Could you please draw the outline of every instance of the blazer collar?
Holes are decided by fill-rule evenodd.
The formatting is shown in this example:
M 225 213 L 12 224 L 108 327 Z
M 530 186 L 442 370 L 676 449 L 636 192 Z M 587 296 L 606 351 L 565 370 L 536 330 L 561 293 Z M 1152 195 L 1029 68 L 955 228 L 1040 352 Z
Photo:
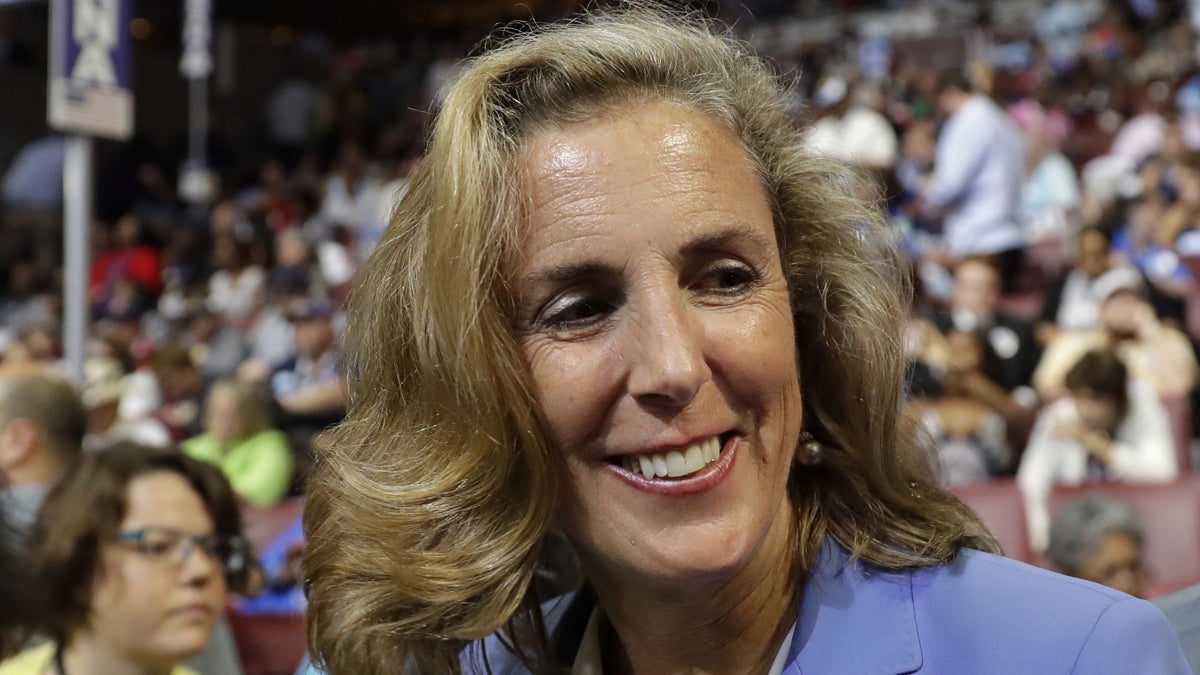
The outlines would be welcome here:
M 805 585 L 797 625 L 784 675 L 810 675 L 834 672 L 858 673 L 864 675 L 896 675 L 919 670 L 923 661 L 916 621 L 911 573 L 881 570 L 859 562 L 850 564 L 848 551 L 828 538 L 820 550 L 815 568 Z

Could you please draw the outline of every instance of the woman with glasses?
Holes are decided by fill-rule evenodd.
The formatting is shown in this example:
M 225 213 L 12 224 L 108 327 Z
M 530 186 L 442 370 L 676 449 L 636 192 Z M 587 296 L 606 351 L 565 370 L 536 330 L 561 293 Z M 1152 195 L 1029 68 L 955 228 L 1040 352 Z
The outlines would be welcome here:
M 177 665 L 204 649 L 223 609 L 227 590 L 240 590 L 245 578 L 248 549 L 240 534 L 240 517 L 233 493 L 218 469 L 174 451 L 147 448 L 127 443 L 84 456 L 51 491 L 35 525 L 31 545 L 31 585 L 41 596 L 33 627 L 52 641 L 22 653 L 0 665 L 0 675 L 190 675 L 192 671 Z

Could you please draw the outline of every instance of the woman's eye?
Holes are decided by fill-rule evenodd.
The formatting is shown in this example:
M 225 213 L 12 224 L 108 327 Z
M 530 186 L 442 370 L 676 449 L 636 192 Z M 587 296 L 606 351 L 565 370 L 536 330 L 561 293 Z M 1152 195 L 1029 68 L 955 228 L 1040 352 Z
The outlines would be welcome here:
M 758 275 L 753 269 L 743 265 L 727 264 L 711 268 L 705 272 L 700 281 L 700 287 L 726 293 L 741 291 L 754 284 L 758 279 Z
M 601 296 L 583 296 L 567 295 L 557 299 L 548 305 L 542 313 L 542 323 L 553 328 L 569 328 L 587 325 L 608 315 L 614 304 Z
M 155 556 L 166 556 L 173 548 L 171 544 L 163 541 L 143 541 L 141 547 L 142 550 L 145 554 Z

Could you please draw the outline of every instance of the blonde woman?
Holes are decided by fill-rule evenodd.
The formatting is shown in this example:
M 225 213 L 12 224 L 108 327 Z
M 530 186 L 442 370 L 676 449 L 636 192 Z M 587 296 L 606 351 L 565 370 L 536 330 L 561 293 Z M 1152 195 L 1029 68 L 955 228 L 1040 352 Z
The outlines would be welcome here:
M 940 491 L 899 416 L 905 292 L 893 245 L 876 212 L 851 198 L 857 179 L 843 167 L 809 157 L 785 112 L 785 94 L 759 60 L 687 17 L 645 9 L 593 15 L 514 37 L 469 63 L 445 99 L 426 155 L 383 240 L 361 271 L 348 318 L 349 415 L 318 459 L 306 513 L 310 644 L 317 662 L 329 673 L 391 673 L 410 663 L 420 673 L 572 673 L 1022 672 L 1187 672 L 1163 615 L 1147 603 L 997 557 L 995 541 L 960 502 Z M 580 591 L 543 604 L 532 583 L 543 544 L 555 530 L 571 541 L 585 581 Z
M 272 427 L 269 393 L 264 386 L 257 383 L 222 380 L 213 384 L 207 396 L 205 406 L 205 432 L 180 443 L 182 450 L 193 457 L 207 461 L 220 467 L 240 499 L 253 506 L 263 508 L 277 504 L 286 494 L 293 475 L 293 457 L 285 435 Z

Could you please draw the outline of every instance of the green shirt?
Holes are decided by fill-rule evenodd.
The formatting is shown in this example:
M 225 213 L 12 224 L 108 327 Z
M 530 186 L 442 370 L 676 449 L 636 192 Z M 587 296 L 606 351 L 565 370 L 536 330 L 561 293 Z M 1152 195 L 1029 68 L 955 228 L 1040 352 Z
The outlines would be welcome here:
M 44 675 L 49 672 L 56 648 L 54 643 L 46 643 L 26 650 L 0 664 L 0 675 Z M 177 666 L 171 670 L 171 675 L 196 675 L 195 672 L 183 666 Z
M 235 492 L 253 506 L 260 508 L 271 507 L 284 497 L 291 482 L 293 470 L 293 458 L 285 436 L 278 430 L 268 430 L 236 442 L 227 448 L 223 448 L 219 440 L 210 432 L 183 441 L 180 445 L 183 451 L 192 457 L 209 462 L 221 468 Z

